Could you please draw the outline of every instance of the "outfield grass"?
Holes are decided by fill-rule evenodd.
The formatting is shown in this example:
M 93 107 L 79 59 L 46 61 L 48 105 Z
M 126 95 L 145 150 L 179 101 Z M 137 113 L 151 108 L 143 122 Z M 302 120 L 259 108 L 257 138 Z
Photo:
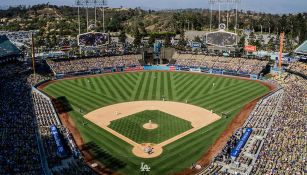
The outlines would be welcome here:
M 108 127 L 112 129 L 134 141 L 138 143 L 154 143 L 158 144 L 188 130 L 193 128 L 190 122 L 185 120 L 157 110 L 147 110 L 129 116 L 112 121 Z M 143 128 L 143 124 L 148 123 L 150 119 L 154 123 L 158 124 L 158 128 L 154 129 L 155 130 L 150 130 Z
M 82 78 L 71 80 L 59 81 L 48 86 L 44 89 L 47 93 L 56 98 L 65 96 L 73 108 L 70 114 L 87 145 L 95 158 L 100 161 L 109 168 L 127 174 L 139 174 L 141 162 L 147 163 L 151 168 L 151 174 L 166 174 L 179 171 L 189 166 L 200 158 L 210 147 L 244 105 L 256 98 L 263 95 L 270 90 L 256 81 L 249 81 L 223 77 L 184 73 L 180 72 L 132 72 L 134 73 L 116 74 L 109 74 L 98 77 Z M 220 120 L 170 144 L 164 147 L 162 155 L 156 158 L 150 159 L 144 159 L 135 157 L 131 152 L 132 146 L 121 140 L 89 121 L 87 126 L 81 125 L 85 120 L 82 115 L 102 107 L 121 102 L 141 100 L 160 100 L 164 97 L 166 100 L 184 102 L 184 104 L 187 99 L 189 103 L 211 110 L 218 114 L 227 113 L 229 117 Z

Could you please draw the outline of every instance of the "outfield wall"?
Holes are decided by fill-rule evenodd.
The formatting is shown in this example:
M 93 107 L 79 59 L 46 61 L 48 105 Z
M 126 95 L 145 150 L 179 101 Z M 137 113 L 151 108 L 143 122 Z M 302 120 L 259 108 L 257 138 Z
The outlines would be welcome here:
M 71 72 L 66 74 L 60 73 L 55 74 L 56 79 L 59 79 L 67 77 L 84 75 L 99 74 L 117 72 L 122 72 L 141 71 L 145 70 L 148 71 L 179 71 L 194 72 L 210 74 L 236 76 L 248 78 L 255 80 L 259 79 L 260 78 L 258 74 L 250 74 L 242 72 L 238 72 L 233 70 L 215 69 L 212 69 L 204 67 L 193 67 L 173 66 L 166 66 L 154 65 L 152 66 L 144 66 L 124 67 L 111 67 L 99 69 L 93 69 L 85 71 L 79 72 Z

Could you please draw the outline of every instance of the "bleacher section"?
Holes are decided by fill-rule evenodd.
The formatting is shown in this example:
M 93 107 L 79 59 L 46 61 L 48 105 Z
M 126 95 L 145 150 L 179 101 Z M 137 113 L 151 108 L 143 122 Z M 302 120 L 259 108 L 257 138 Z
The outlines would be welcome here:
M 244 76 L 253 75 L 258 76 L 261 72 L 268 65 L 268 61 L 264 61 L 252 59 L 239 58 L 223 57 L 213 56 L 201 55 L 185 54 L 181 54 L 175 53 L 171 59 L 176 60 L 176 61 L 175 65 L 180 68 L 184 68 L 199 67 L 203 71 L 209 73 L 219 73 L 231 75 L 239 75 Z
M 46 158 L 48 165 L 49 169 L 55 174 L 62 173 L 67 171 L 76 172 L 77 170 L 81 173 L 87 174 L 93 174 L 92 170 L 85 164 L 79 160 L 81 154 L 76 145 L 68 129 L 63 126 L 60 121 L 50 99 L 45 95 L 33 87 L 32 90 L 32 94 L 35 113 L 36 118 L 41 142 L 43 146 L 43 153 Z M 57 142 L 55 140 L 51 131 L 52 126 L 57 130 L 58 134 L 57 136 L 62 145 L 67 145 L 65 152 L 70 152 L 64 155 L 59 154 Z M 65 146 L 63 147 L 65 150 Z
M 68 74 L 89 73 L 93 73 L 110 72 L 127 67 L 136 67 L 141 66 L 139 60 L 143 59 L 142 58 L 142 55 L 122 55 L 124 56 L 119 56 L 103 57 L 95 58 L 77 59 L 63 60 L 59 61 L 53 60 L 48 60 L 47 62 L 52 70 L 53 70 L 55 74 L 62 74 L 66 75 Z

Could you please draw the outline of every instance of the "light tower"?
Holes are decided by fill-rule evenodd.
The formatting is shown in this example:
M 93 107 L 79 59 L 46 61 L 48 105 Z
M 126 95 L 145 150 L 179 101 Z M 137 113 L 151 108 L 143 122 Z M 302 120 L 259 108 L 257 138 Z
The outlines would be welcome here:
M 103 17 L 103 32 L 105 32 L 105 22 L 104 18 L 105 18 L 104 10 L 105 6 L 106 8 L 107 2 L 106 0 L 75 0 L 75 4 L 78 8 L 78 14 L 79 32 L 79 36 L 81 33 L 80 16 L 80 7 L 83 8 L 85 7 L 86 9 L 86 15 L 87 27 L 87 31 L 88 33 L 89 25 L 89 16 L 88 12 L 90 7 L 93 7 L 95 11 L 94 24 L 95 28 L 97 28 L 97 8 L 102 7 Z
M 227 4 L 227 15 L 226 19 L 227 29 L 228 31 L 229 15 L 229 5 L 235 5 L 235 25 L 234 29 L 236 34 L 237 32 L 237 22 L 238 22 L 237 18 L 238 18 L 237 14 L 238 8 L 238 4 L 242 1 L 240 0 L 209 0 L 210 8 L 210 33 L 212 29 L 212 17 L 213 7 L 216 3 L 218 6 L 218 11 L 219 17 L 218 15 L 219 26 L 222 23 L 221 18 L 222 14 L 221 13 L 221 5 Z
M 279 62 L 278 66 L 281 71 L 282 67 L 282 54 L 283 50 L 284 38 L 284 32 L 280 33 L 280 43 L 279 58 Z

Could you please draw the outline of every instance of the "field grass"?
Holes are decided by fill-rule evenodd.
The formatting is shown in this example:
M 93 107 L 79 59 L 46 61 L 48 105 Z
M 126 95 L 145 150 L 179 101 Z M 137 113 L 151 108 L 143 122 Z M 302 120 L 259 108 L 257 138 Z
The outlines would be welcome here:
M 190 122 L 180 118 L 171 115 L 158 110 L 147 110 L 129 116 L 112 121 L 108 127 L 112 129 L 134 141 L 138 143 L 154 143 L 158 144 L 188 130 L 193 128 Z M 154 123 L 158 124 L 158 128 L 154 129 L 155 130 L 150 130 L 143 128 L 143 124 L 148 123 L 150 119 Z
M 61 98 L 65 97 L 71 105 L 73 110 L 69 112 L 71 116 L 82 136 L 93 157 L 112 170 L 127 174 L 139 174 L 141 162 L 147 163 L 151 168 L 151 174 L 167 174 L 180 171 L 199 159 L 210 147 L 244 105 L 256 98 L 263 95 L 270 90 L 256 81 L 249 81 L 223 77 L 194 74 L 179 72 L 132 72 L 134 73 L 116 74 L 107 74 L 99 77 L 83 78 L 61 81 L 51 84 L 44 89 L 45 92 L 56 98 Z M 94 110 L 111 104 L 128 101 L 145 100 L 160 100 L 164 98 L 171 101 L 183 102 L 187 101 L 190 103 L 213 111 L 218 114 L 227 113 L 228 117 L 217 121 L 212 124 L 201 129 L 164 147 L 162 155 L 156 158 L 150 159 L 144 159 L 135 157 L 131 152 L 132 146 L 94 124 L 89 121 L 86 126 L 81 125 L 85 120 L 83 115 Z

